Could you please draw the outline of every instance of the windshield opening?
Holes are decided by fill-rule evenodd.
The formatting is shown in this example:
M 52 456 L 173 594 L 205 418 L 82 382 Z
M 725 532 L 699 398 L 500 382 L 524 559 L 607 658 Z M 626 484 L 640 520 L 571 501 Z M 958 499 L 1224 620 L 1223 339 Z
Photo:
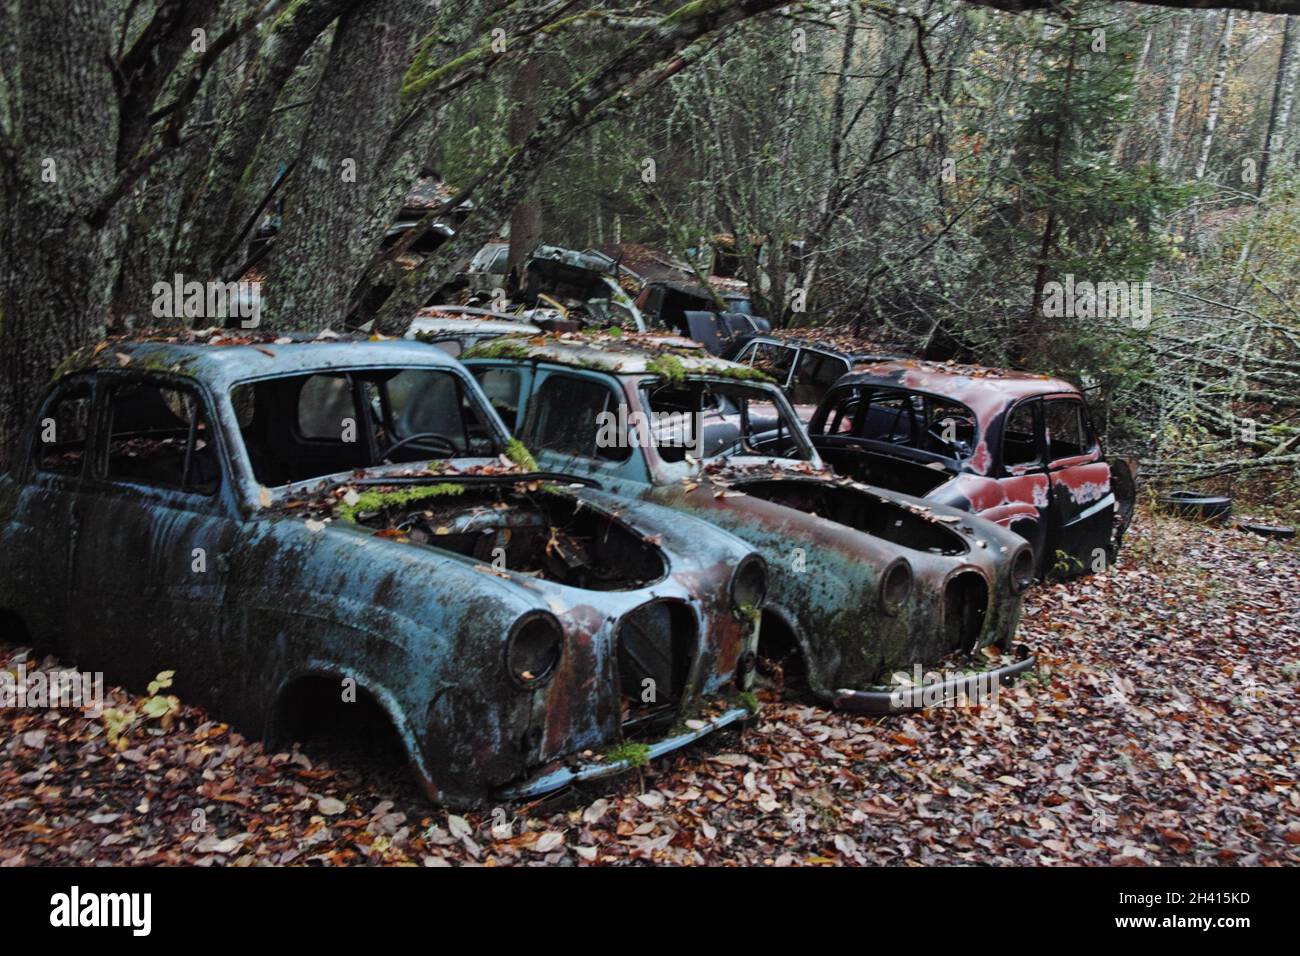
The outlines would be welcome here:
M 273 487 L 386 463 L 424 462 L 462 457 L 491 457 L 499 452 L 497 434 L 473 394 L 457 374 L 448 370 L 419 367 L 394 369 L 328 370 L 235 385 L 230 395 L 254 477 L 262 486 Z
M 743 456 L 759 456 L 811 460 L 812 454 L 801 426 L 779 393 L 748 385 L 704 380 L 689 380 L 682 382 L 649 383 L 642 386 L 645 405 L 651 413 L 651 443 L 666 463 L 682 462 L 688 453 L 703 460 Z

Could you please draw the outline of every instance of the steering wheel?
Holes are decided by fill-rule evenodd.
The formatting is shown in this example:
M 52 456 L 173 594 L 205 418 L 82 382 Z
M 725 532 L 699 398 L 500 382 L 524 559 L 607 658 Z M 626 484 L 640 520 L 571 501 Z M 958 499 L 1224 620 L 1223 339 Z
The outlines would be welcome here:
M 944 436 L 944 427 L 945 421 L 936 421 L 931 424 L 927 430 L 927 434 L 936 441 L 942 445 L 954 448 L 956 447 L 956 439 L 949 439 Z
M 454 457 L 459 454 L 459 448 L 452 439 L 439 433 L 424 432 L 410 435 L 390 445 L 380 456 L 381 460 L 387 459 L 398 449 L 414 441 L 430 441 L 436 444 L 441 444 L 447 453 L 445 457 Z
M 957 427 L 970 424 L 967 420 L 952 418 L 946 418 L 933 422 L 927 430 L 927 434 L 942 446 L 950 449 L 959 455 L 969 454 L 969 447 L 965 441 L 955 437 L 950 440 L 944 437 L 944 426 L 948 421 L 953 423 L 953 431 L 955 432 Z

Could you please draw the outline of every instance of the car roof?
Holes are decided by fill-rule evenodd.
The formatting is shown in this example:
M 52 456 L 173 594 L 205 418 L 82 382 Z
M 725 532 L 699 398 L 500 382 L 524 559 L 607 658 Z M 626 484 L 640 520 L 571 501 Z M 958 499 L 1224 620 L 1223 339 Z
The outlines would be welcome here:
M 1065 393 L 1078 394 L 1080 389 L 1065 380 L 1032 373 L 953 363 L 939 363 L 911 360 L 888 360 L 858 364 L 836 383 L 836 387 L 851 385 L 874 385 L 925 392 L 954 400 L 969 407 L 984 421 L 1022 399 L 1041 395 Z
M 505 314 L 483 310 L 467 311 L 463 314 L 452 314 L 416 315 L 405 337 L 414 338 L 422 334 L 465 333 L 522 334 L 537 333 L 541 331 L 540 327 Z
M 244 334 L 242 330 L 208 331 L 198 333 L 172 332 L 169 336 L 114 338 L 76 352 L 60 368 L 55 377 L 91 369 L 141 369 L 166 372 L 200 379 L 220 392 L 241 381 L 279 375 L 290 375 L 339 368 L 411 366 L 456 368 L 459 363 L 441 351 L 419 343 L 395 339 L 375 341 L 358 336 L 341 336 L 330 333 L 313 334 L 271 333 Z
M 764 375 L 760 378 L 750 366 L 721 359 L 707 352 L 701 344 L 679 336 L 650 333 L 625 333 L 621 335 L 572 333 L 556 333 L 526 337 L 518 336 L 496 339 L 468 350 L 462 358 L 521 357 L 573 367 L 589 368 L 621 374 L 661 374 L 656 362 L 669 355 L 678 361 L 687 374 L 715 375 L 771 382 L 771 377 Z
M 755 341 L 762 343 L 769 343 L 790 348 L 801 348 L 819 351 L 843 358 L 852 365 L 860 362 L 877 361 L 901 357 L 898 351 L 863 340 L 855 340 L 851 338 L 827 339 L 801 336 L 796 332 L 786 332 L 777 330 L 750 337 L 745 342 L 745 346 Z

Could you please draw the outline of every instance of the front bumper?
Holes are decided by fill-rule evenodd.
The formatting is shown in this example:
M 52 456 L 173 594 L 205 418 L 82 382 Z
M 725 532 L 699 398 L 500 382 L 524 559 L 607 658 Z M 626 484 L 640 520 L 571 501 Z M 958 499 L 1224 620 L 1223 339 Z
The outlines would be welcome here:
M 1037 658 L 1031 656 L 1011 664 L 974 673 L 960 675 L 916 686 L 874 690 L 860 690 L 842 689 L 836 691 L 833 698 L 833 707 L 847 711 L 871 714 L 892 714 L 933 707 L 987 703 L 997 687 L 1035 666 Z
M 496 795 L 505 799 L 524 799 L 536 797 L 576 782 L 605 778 L 631 769 L 634 765 L 629 759 L 601 761 L 587 761 L 540 773 L 520 782 L 498 789 Z M 735 707 L 709 718 L 701 718 L 702 727 L 659 740 L 649 745 L 647 759 L 654 759 L 678 749 L 716 730 L 749 717 L 752 713 L 744 707 Z

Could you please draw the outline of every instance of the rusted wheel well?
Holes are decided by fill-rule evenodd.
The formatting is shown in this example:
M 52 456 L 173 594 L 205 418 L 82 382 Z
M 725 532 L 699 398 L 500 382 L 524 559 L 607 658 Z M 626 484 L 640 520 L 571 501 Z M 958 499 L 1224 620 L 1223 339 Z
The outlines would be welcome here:
M 347 758 L 358 757 L 373 759 L 406 761 L 410 756 L 387 711 L 370 692 L 358 685 L 345 697 L 344 681 L 338 676 L 313 674 L 295 679 L 281 691 L 274 707 L 267 734 L 268 743 L 277 744 L 298 740 L 316 749 Z
M 769 676 L 778 677 L 787 685 L 805 685 L 807 677 L 807 666 L 802 649 L 793 630 L 781 615 L 769 610 L 762 613 L 759 647 L 760 669 Z

